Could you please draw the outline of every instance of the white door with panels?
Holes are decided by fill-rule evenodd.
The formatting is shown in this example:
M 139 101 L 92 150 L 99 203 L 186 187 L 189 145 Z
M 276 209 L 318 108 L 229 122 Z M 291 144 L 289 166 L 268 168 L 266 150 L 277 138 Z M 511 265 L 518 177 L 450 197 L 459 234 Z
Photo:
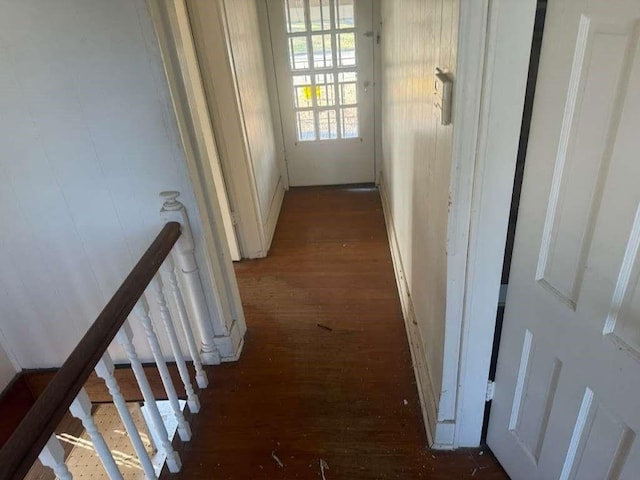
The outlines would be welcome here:
M 524 181 L 488 435 L 488 443 L 513 479 L 640 479 L 640 187 L 640 2 L 636 0 L 601 1 L 559 0 L 548 4 Z
M 289 179 L 291 186 L 345 184 L 375 181 L 374 152 L 373 29 L 371 0 L 267 0 L 278 93 Z

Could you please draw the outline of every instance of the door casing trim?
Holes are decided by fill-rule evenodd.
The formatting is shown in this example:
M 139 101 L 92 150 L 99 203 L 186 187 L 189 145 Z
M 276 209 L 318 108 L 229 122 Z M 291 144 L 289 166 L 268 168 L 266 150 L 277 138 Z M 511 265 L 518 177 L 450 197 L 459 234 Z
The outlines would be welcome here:
M 211 293 L 212 321 L 223 334 L 216 337 L 214 341 L 220 351 L 223 361 L 236 361 L 242 350 L 246 328 L 246 322 L 228 243 L 223 218 L 223 210 L 217 194 L 219 186 L 216 182 L 210 163 L 218 160 L 216 144 L 211 131 L 210 120 L 202 99 L 203 91 L 199 71 L 184 64 L 189 57 L 196 57 L 186 29 L 186 8 L 184 0 L 173 0 L 166 2 L 146 0 L 159 45 L 168 85 L 185 156 L 185 160 L 202 220 L 201 228 L 204 234 L 206 261 L 203 267 L 215 287 Z
M 441 448 L 471 447 L 480 445 L 487 386 L 501 282 L 501 277 L 527 79 L 537 0 L 484 0 L 480 2 L 460 2 L 460 15 L 457 86 L 453 96 L 459 100 L 454 107 L 455 123 L 451 189 L 452 203 L 449 219 L 448 248 L 447 314 L 445 332 L 445 352 L 442 393 L 438 411 L 438 422 L 451 421 L 455 426 L 444 439 L 436 436 L 434 446 Z

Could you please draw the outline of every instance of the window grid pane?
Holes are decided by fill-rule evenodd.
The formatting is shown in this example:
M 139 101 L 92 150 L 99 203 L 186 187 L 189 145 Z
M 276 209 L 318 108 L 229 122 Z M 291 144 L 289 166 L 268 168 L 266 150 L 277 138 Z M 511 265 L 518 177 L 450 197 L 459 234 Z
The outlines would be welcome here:
M 315 124 L 314 111 L 297 111 L 296 114 L 298 137 L 299 141 L 311 141 L 316 140 Z
M 304 0 L 285 0 L 285 8 L 287 32 L 290 33 L 298 33 L 306 31 L 306 25 L 304 11 Z
M 331 35 L 327 34 L 322 35 L 312 35 L 313 63 L 314 68 L 329 68 L 333 66 L 332 48 Z
M 337 35 L 337 40 L 338 60 L 339 66 L 356 66 L 355 43 L 355 33 L 351 32 L 349 33 L 341 33 Z
M 319 138 L 322 140 L 334 139 L 338 138 L 337 129 L 336 114 L 336 110 L 324 110 L 318 112 L 319 118 Z
M 308 141 L 357 138 L 359 133 L 357 100 L 358 101 L 357 71 L 335 71 L 336 67 L 356 67 L 356 44 L 354 0 L 323 0 L 283 0 L 286 13 L 286 27 L 288 34 L 289 60 L 291 72 L 306 70 L 292 76 L 296 128 L 298 141 Z M 337 28 L 339 32 L 326 32 Z
M 356 83 L 340 83 L 340 105 L 342 106 L 351 105 L 355 105 L 357 102 Z
M 310 16 L 311 30 L 316 31 L 331 30 L 331 19 L 330 4 L 329 0 L 310 0 Z
M 334 74 L 318 74 L 315 79 L 316 87 L 315 94 L 316 92 L 316 105 L 319 107 L 335 106 L 335 95 Z
M 294 70 L 309 69 L 309 59 L 306 36 L 289 37 L 290 65 L 291 69 Z
M 293 77 L 294 94 L 295 108 L 309 108 L 313 106 L 312 97 L 312 92 L 311 81 L 310 76 L 306 75 L 299 75 Z
M 355 23 L 354 0 L 335 0 L 335 9 L 336 27 L 340 29 L 347 28 L 354 28 Z
M 341 129 L 341 138 L 355 138 L 359 136 L 358 119 L 358 109 L 355 107 L 351 107 L 349 108 L 344 108 L 340 109 Z

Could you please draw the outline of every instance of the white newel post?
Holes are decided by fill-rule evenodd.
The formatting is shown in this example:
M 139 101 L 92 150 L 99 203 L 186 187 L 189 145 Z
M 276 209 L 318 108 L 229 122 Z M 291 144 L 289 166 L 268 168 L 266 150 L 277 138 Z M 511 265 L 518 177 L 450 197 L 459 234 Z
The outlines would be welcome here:
M 145 298 L 141 298 L 137 303 L 133 311 L 135 315 L 141 322 L 144 330 L 164 387 L 178 426 L 178 433 L 182 441 L 189 441 L 191 438 L 191 430 L 189 425 L 186 421 L 180 407 L 177 393 L 174 386 L 156 334 L 153 327 L 149 312 L 149 306 Z
M 108 475 L 109 479 L 114 480 L 122 480 L 123 476 L 119 470 L 108 446 L 93 419 L 92 414 L 92 404 L 85 389 L 83 387 L 69 409 L 71 415 L 80 420 L 83 426 L 91 438 L 93 445 Z
M 133 335 L 131 327 L 128 320 L 124 322 L 121 329 L 116 336 L 116 340 L 122 347 L 131 363 L 131 367 L 133 371 L 143 396 L 146 410 L 150 418 L 151 425 L 149 425 L 153 430 L 152 437 L 156 439 L 158 444 L 158 448 L 163 455 L 165 455 L 168 468 L 171 473 L 175 473 L 181 471 L 181 460 L 178 453 L 173 448 L 167 430 L 157 405 L 153 392 L 149 383 L 142 364 L 133 345 Z
M 59 480 L 72 480 L 72 476 L 65 463 L 64 462 L 64 449 L 55 435 L 52 435 L 39 455 L 39 459 L 43 465 L 52 469 Z
M 198 413 L 200 409 L 200 402 L 193 388 L 187 366 L 185 362 L 179 341 L 176 333 L 171 314 L 168 308 L 160 279 L 156 276 L 150 281 L 149 288 L 153 293 L 157 302 L 160 316 L 165 328 L 171 347 L 179 374 L 184 386 L 190 411 L 193 413 Z
M 195 247 L 186 209 L 182 203 L 177 200 L 180 193 L 176 191 L 167 191 L 159 194 L 165 199 L 161 211 L 162 218 L 166 221 L 175 221 L 180 223 L 182 227 L 182 233 L 172 251 L 174 261 L 182 281 L 184 299 L 197 326 L 200 334 L 202 358 L 205 364 L 216 364 L 220 362 L 220 356 L 214 341 L 215 336 L 204 294 L 202 284 L 195 257 Z
M 175 266 L 172 257 L 168 256 L 160 269 L 163 285 L 168 289 L 175 306 L 191 358 L 193 362 L 198 386 L 202 389 L 208 387 L 208 380 L 207 375 L 203 368 L 199 350 L 198 349 L 189 320 L 183 297 L 179 287 L 175 273 Z
M 147 478 L 153 480 L 157 479 L 154 468 L 143 443 L 139 432 L 135 424 L 131 413 L 128 409 L 126 402 L 120 390 L 114 375 L 114 366 L 109 354 L 105 353 L 102 358 L 97 364 L 95 368 L 96 374 L 104 380 L 132 444 L 135 450 L 143 470 Z

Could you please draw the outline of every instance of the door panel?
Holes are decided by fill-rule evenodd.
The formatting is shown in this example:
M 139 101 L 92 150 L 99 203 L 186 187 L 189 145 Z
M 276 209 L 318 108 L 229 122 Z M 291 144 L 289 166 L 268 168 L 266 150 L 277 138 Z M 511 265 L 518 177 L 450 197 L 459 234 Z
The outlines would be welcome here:
M 289 179 L 291 186 L 369 182 L 374 181 L 373 94 L 373 49 L 372 4 L 370 0 L 268 0 L 270 25 Z
M 549 3 L 545 28 L 517 232 L 496 379 L 496 391 L 489 424 L 488 442 L 512 478 L 569 479 L 640 478 L 640 447 L 636 438 L 640 428 L 640 297 L 638 278 L 640 274 L 640 155 L 640 5 L 637 1 L 601 2 L 571 0 Z

